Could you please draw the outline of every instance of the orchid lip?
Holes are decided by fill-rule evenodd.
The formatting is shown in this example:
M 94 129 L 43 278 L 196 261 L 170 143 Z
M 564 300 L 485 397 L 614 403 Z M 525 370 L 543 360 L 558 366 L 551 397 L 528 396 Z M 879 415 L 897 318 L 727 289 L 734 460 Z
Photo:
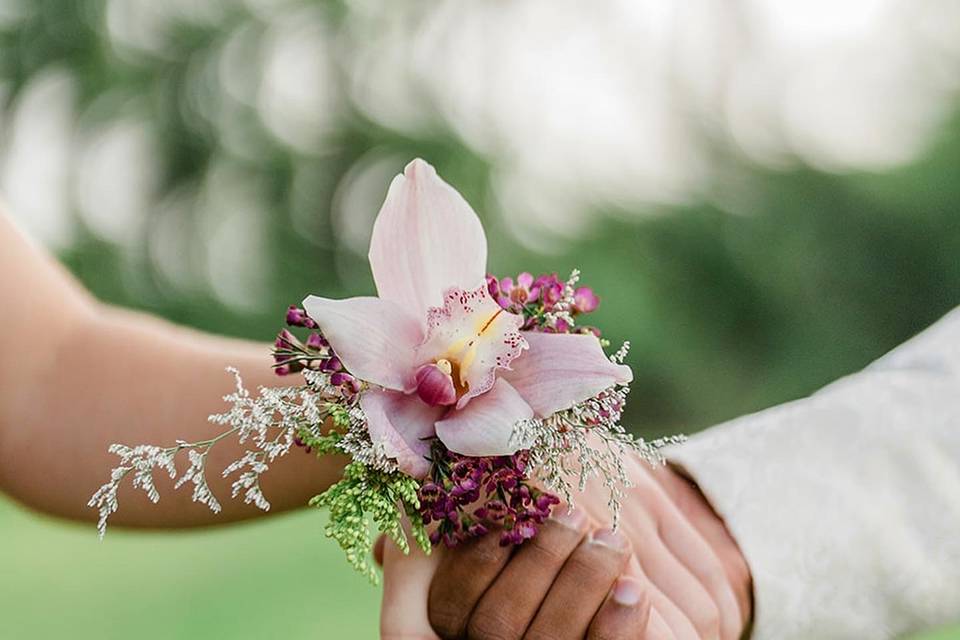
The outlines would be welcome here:
M 456 403 L 458 396 L 451 373 L 453 368 L 450 362 L 445 359 L 440 359 L 435 363 L 425 364 L 416 371 L 416 392 L 422 401 L 431 406 L 446 406 Z

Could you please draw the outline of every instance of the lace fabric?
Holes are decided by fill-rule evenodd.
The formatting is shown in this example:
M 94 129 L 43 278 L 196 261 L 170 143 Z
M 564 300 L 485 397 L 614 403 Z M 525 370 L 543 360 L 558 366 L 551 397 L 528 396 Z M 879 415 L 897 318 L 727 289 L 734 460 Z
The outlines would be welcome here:
M 669 451 L 668 458 L 692 476 L 737 540 L 753 573 L 755 596 L 753 639 L 849 639 L 891 638 L 960 620 L 960 309 L 861 372 L 840 380 L 807 398 L 738 419 L 699 434 Z

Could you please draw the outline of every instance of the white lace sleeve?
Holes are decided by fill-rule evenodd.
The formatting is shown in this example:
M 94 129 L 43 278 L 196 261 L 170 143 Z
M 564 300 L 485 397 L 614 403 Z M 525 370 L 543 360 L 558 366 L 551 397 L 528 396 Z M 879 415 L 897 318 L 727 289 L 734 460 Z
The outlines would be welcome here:
M 753 574 L 756 601 L 753 639 L 851 639 L 890 638 L 960 620 L 960 313 L 959 309 L 922 334 L 859 373 L 836 382 L 808 398 L 751 415 L 705 431 L 672 451 L 668 457 L 694 478 L 739 543 Z

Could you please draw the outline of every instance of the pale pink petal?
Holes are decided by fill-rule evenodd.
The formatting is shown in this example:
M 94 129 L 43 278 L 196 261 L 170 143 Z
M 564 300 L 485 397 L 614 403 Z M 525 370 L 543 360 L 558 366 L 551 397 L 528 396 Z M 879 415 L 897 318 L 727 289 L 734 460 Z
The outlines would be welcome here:
M 430 439 L 435 435 L 435 422 L 444 411 L 444 407 L 430 407 L 421 401 L 414 395 L 376 389 L 369 389 L 361 395 L 360 404 L 367 418 L 370 436 L 373 443 L 382 445 L 386 454 L 397 461 L 401 471 L 417 478 L 425 476 L 429 470 Z
M 302 303 L 308 314 L 319 326 L 321 331 L 348 371 L 362 380 L 395 390 L 411 390 L 414 386 L 414 363 L 415 349 L 422 340 L 421 322 L 400 306 L 392 302 L 372 297 L 360 297 L 338 300 L 310 296 Z
M 429 307 L 439 305 L 446 290 L 453 286 L 464 288 L 473 286 L 484 278 L 487 252 L 486 240 L 481 223 L 472 209 L 459 193 L 439 177 L 433 167 L 418 158 L 408 164 L 403 173 L 394 179 L 373 228 L 369 256 L 370 264 L 380 297 L 402 304 L 419 319 L 423 319 Z
M 533 411 L 516 390 L 503 379 L 498 379 L 488 392 L 477 397 L 464 408 L 450 412 L 445 418 L 436 423 L 436 434 L 451 451 L 470 456 L 488 456 L 512 454 L 530 444 L 514 441 L 512 437 L 515 423 L 532 418 Z
M 510 382 L 540 417 L 545 417 L 559 410 L 567 409 L 580 402 L 594 396 L 614 384 L 625 384 L 632 381 L 632 372 L 628 366 L 612 363 L 604 353 L 599 341 L 594 335 L 576 334 L 551 334 L 536 332 L 524 332 L 529 345 L 529 350 L 513 362 L 511 371 L 504 371 L 500 375 Z
M 417 362 L 427 362 L 442 359 L 451 362 L 455 384 L 462 395 L 457 406 L 462 409 L 470 399 L 486 392 L 494 383 L 497 369 L 508 368 L 527 346 L 520 329 L 524 321 L 521 316 L 507 312 L 490 296 L 487 285 L 484 281 L 469 291 L 451 287 L 445 294 L 443 307 L 431 308 L 427 317 L 427 337 L 418 351 Z

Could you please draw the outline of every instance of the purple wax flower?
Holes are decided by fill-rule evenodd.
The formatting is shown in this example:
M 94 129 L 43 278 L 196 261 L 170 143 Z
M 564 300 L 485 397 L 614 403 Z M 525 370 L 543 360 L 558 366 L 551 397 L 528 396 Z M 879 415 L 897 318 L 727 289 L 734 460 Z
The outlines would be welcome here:
M 539 276 L 536 280 L 536 283 L 539 288 L 544 305 L 548 310 L 553 309 L 562 298 L 564 293 L 565 283 L 559 279 L 556 273 L 552 274 Z
M 325 340 L 321 334 L 315 332 L 311 332 L 305 344 L 306 344 L 307 348 L 319 351 L 329 346 L 329 343 Z
M 489 294 L 495 299 L 499 299 L 500 296 L 499 281 L 495 276 L 488 274 L 487 273 L 486 278 Z
M 349 374 L 342 372 L 334 372 L 330 377 L 330 383 L 335 386 L 340 386 L 349 383 L 352 378 Z
M 579 313 L 589 313 L 595 310 L 599 304 L 599 298 L 590 287 L 580 287 L 575 290 L 574 295 L 574 312 Z
M 562 318 L 558 318 L 556 322 L 554 327 L 550 328 L 549 332 L 554 333 L 569 333 L 571 328 L 570 324 Z
M 288 309 L 286 316 L 286 323 L 291 326 L 302 327 L 312 329 L 316 329 L 317 325 L 315 321 L 307 315 L 306 311 L 301 308 L 291 305 Z
M 469 457 L 450 452 L 437 439 L 432 446 L 431 478 L 423 483 L 419 491 L 421 520 L 426 525 L 435 525 L 430 537 L 432 543 L 453 546 L 473 537 L 484 535 L 494 529 L 500 530 L 500 544 L 519 544 L 536 535 L 538 528 L 549 516 L 552 508 L 560 502 L 558 498 L 531 485 L 525 475 L 528 452 L 522 451 L 510 456 L 482 457 Z
M 298 343 L 297 339 L 286 329 L 282 329 L 278 335 L 275 342 L 275 348 L 282 350 L 289 350 L 295 348 Z
M 342 362 L 335 356 L 321 360 L 319 367 L 321 371 L 330 372 L 337 372 L 342 370 Z

